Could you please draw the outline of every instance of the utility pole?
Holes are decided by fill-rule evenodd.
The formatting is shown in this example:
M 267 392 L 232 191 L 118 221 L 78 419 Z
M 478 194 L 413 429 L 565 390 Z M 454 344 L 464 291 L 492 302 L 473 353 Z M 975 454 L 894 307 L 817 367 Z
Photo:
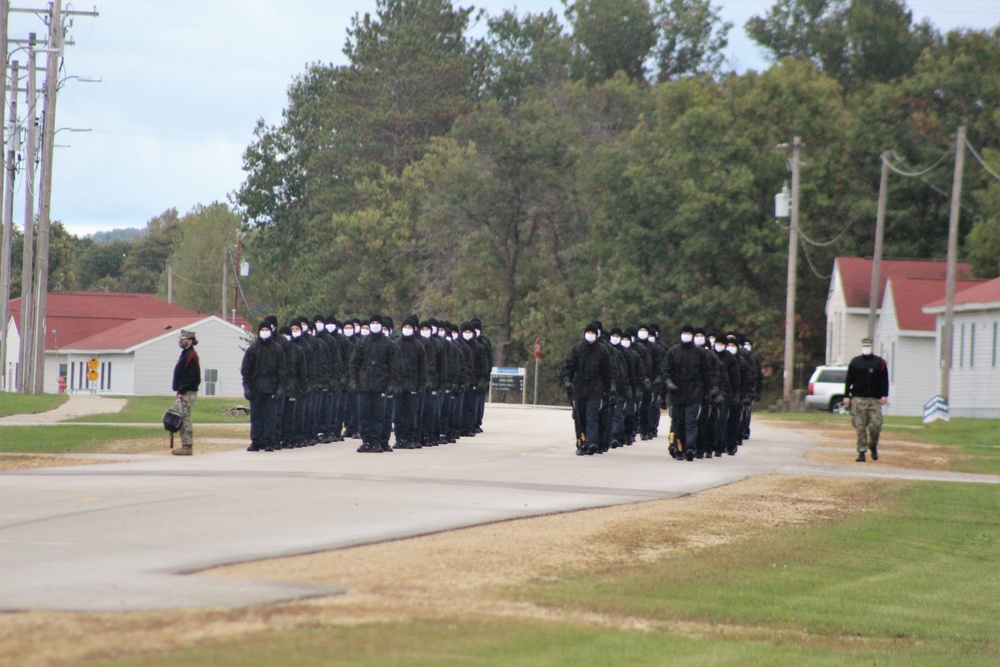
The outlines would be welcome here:
M 957 241 L 960 212 L 960 204 L 964 165 L 966 127 L 960 126 L 957 133 L 956 144 L 956 158 L 951 199 L 947 253 L 946 300 L 944 330 L 942 336 L 942 355 L 940 395 L 947 400 L 949 396 L 950 376 L 953 352 L 953 325 L 957 254 Z
M 17 96 L 19 63 L 15 60 L 10 65 L 10 84 L 11 88 L 10 111 L 7 148 L 5 163 L 6 173 L 3 212 L 3 226 L 2 255 L 0 255 L 0 284 L 3 292 L 0 296 L 0 324 L 0 367 L 3 375 L 0 379 L 0 389 L 9 390 L 7 369 L 8 353 L 7 326 L 9 315 L 9 303 L 11 280 L 11 273 L 14 182 L 16 163 L 15 159 L 18 143 L 16 139 L 17 131 Z
M 233 293 L 232 306 L 234 311 L 238 307 L 239 299 L 239 284 L 241 256 L 241 232 L 237 230 L 236 235 L 235 256 L 233 260 L 233 272 L 234 276 L 233 285 Z
M 888 160 L 892 152 L 886 151 L 881 154 L 881 175 L 879 197 L 878 201 L 872 275 L 867 326 L 867 337 L 874 339 L 876 315 L 878 305 L 878 296 L 880 284 L 880 274 L 882 258 L 885 218 L 886 211 L 889 169 Z
M 795 135 L 792 146 L 792 159 L 791 163 L 792 179 L 791 205 L 786 302 L 786 319 L 783 380 L 784 378 L 783 394 L 786 401 L 792 400 L 794 385 L 795 306 L 797 277 L 798 223 L 799 213 L 799 185 L 800 157 L 802 144 L 800 137 Z
M 63 32 L 61 0 L 52 0 L 50 8 L 49 29 L 46 52 L 47 56 L 42 133 L 42 146 L 37 256 L 36 269 L 37 304 L 34 329 L 35 337 L 34 349 L 35 357 L 33 394 L 43 393 L 44 383 L 44 363 L 45 353 L 47 300 L 49 262 L 49 242 L 51 219 L 52 166 L 54 147 L 56 101 L 58 83 L 59 59 L 62 53 Z
M 167 268 L 167 299 L 169 304 L 173 304 L 173 275 L 172 266 L 168 264 L 166 268 Z
M 226 250 L 224 250 L 224 259 L 222 269 L 222 304 L 221 317 L 224 321 L 227 316 L 227 263 L 225 259 Z
M 0 285 L 3 315 L 0 324 L 0 390 L 6 389 L 6 381 L 7 375 L 6 366 L 8 317 L 7 312 L 10 293 L 9 278 Z M 3 72 L 6 77 L 8 47 L 9 15 L 10 11 L 9 0 L 0 0 L 0 51 L 3 55 Z M 2 110 L 6 103 L 6 90 L 5 81 L 0 81 L 0 121 L 2 121 Z M 0 133 L 0 154 L 4 154 L 5 141 L 2 130 Z M 10 250 L 5 244 L 3 250 L 5 256 L 9 256 Z M 0 170 L 0 186 L 4 178 L 2 174 L 4 170 Z M 1 186 L 0 193 L 4 191 Z
M 26 109 L 25 113 L 26 137 L 24 169 L 25 176 L 24 233 L 22 264 L 21 337 L 21 352 L 19 361 L 21 370 L 21 382 L 20 389 L 22 393 L 30 393 L 33 386 L 34 368 L 33 359 L 34 333 L 33 329 L 34 319 L 34 253 L 35 179 L 37 143 L 37 119 L 36 104 L 37 100 L 35 51 L 36 33 L 30 33 L 29 37 Z

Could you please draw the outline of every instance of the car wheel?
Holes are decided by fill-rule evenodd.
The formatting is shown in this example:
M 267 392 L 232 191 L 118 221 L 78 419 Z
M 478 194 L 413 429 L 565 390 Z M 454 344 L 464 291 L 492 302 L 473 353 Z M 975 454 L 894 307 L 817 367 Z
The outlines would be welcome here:
M 844 401 L 843 397 L 835 396 L 830 401 L 829 408 L 830 412 L 840 414 L 847 412 L 847 409 L 845 408 Z

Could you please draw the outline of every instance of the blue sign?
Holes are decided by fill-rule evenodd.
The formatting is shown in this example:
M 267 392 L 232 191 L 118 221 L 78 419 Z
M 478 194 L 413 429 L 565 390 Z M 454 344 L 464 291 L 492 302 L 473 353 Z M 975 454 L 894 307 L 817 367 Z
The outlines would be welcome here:
M 923 418 L 923 423 L 929 423 L 938 420 L 949 420 L 949 410 L 948 399 L 937 394 L 924 405 Z
M 522 369 L 518 368 L 504 367 L 496 367 L 492 370 L 494 374 L 509 374 L 518 375 L 523 374 Z

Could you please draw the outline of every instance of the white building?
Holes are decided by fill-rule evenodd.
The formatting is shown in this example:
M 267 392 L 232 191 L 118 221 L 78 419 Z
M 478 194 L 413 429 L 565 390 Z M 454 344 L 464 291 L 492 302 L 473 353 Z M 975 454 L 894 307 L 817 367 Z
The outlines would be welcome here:
M 924 404 L 938 393 L 939 375 L 936 352 L 937 346 L 934 316 L 923 312 L 924 305 L 945 295 L 946 280 L 896 277 L 888 279 L 876 333 L 876 353 L 887 361 L 890 374 L 890 398 L 885 410 L 886 415 L 922 416 Z M 956 281 L 956 290 L 962 290 L 979 284 L 983 281 Z M 855 354 L 860 353 L 860 344 L 855 349 Z
M 170 395 L 174 367 L 180 354 L 178 342 L 181 329 L 196 330 L 202 375 L 201 396 L 243 396 L 240 368 L 244 351 L 250 341 L 245 330 L 221 319 L 167 303 L 147 294 L 74 292 L 49 294 L 48 300 L 43 392 L 53 394 L 60 390 L 59 377 L 65 378 L 65 391 L 121 395 Z M 20 346 L 20 299 L 11 302 L 12 317 L 8 323 L 7 389 L 17 387 Z
M 1000 346 L 1000 277 L 960 291 L 956 288 L 953 317 L 953 341 L 949 393 L 949 414 L 954 417 L 1000 418 Z M 923 308 L 923 312 L 936 317 L 936 333 L 935 360 L 943 359 L 942 349 L 945 303 L 943 298 L 930 303 Z M 934 394 L 939 393 L 940 375 L 939 370 L 934 387 Z
M 861 339 L 866 336 L 873 265 L 873 260 L 864 258 L 839 257 L 835 259 L 826 308 L 827 328 L 826 365 L 846 365 L 859 351 Z M 916 278 L 945 280 L 948 263 L 943 261 L 923 260 L 897 260 L 885 259 L 881 263 L 879 288 L 876 303 L 881 305 L 884 301 L 886 283 L 891 278 Z M 961 262 L 957 268 L 959 278 L 969 274 L 969 265 Z

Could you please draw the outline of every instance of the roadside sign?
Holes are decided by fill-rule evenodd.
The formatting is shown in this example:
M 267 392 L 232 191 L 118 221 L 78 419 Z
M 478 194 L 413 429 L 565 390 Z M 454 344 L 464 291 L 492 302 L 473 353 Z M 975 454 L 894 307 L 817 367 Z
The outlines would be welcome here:
M 542 354 L 541 351 L 541 346 L 542 342 L 540 337 L 536 339 L 534 345 L 534 355 L 536 359 L 540 359 Z
M 949 420 L 949 410 L 948 399 L 937 394 L 924 405 L 923 418 L 923 423 L 929 423 L 940 419 L 945 421 Z
M 100 376 L 96 370 L 88 370 L 86 376 L 88 381 L 92 382 L 96 382 Z
M 526 388 L 525 384 L 526 372 L 526 368 L 506 367 L 494 367 L 491 372 L 490 385 L 490 399 L 491 401 L 493 392 L 516 392 L 522 394 L 522 404 L 525 400 L 525 394 Z
M 99 366 L 99 360 L 96 358 L 90 358 L 86 363 L 87 368 L 91 371 L 96 371 Z

